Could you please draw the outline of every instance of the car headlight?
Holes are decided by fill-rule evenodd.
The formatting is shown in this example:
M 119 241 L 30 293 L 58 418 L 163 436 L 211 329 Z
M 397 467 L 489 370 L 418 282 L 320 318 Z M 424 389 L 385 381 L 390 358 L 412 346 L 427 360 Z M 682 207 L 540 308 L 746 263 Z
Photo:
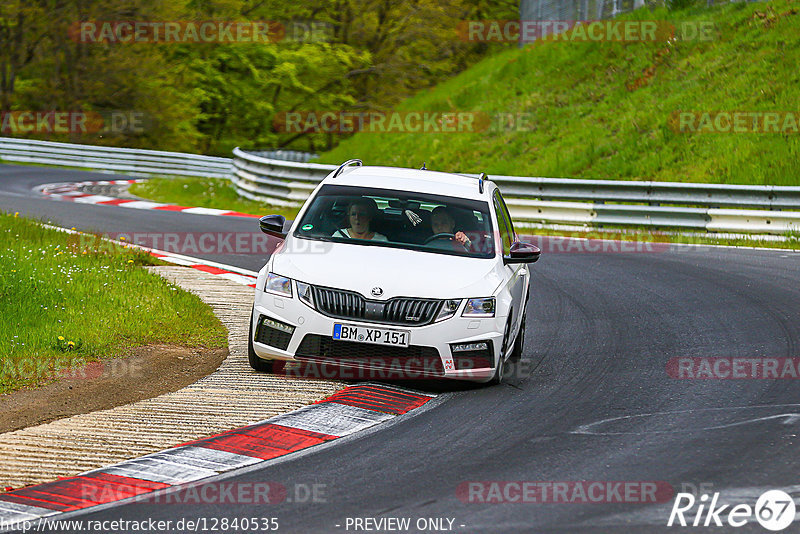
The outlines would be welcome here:
M 446 300 L 444 301 L 441 309 L 434 322 L 438 322 L 443 320 L 448 319 L 454 316 L 461 303 L 461 299 L 454 299 L 452 300 Z
M 296 281 L 299 299 L 310 307 L 314 308 L 313 295 L 312 286 L 308 284 Z
M 486 298 L 476 298 L 468 299 L 463 312 L 461 316 L 478 317 L 494 317 L 495 315 L 496 301 L 494 297 L 490 297 Z
M 281 276 L 274 273 L 269 273 L 263 291 L 283 296 L 292 297 L 291 279 L 286 277 Z

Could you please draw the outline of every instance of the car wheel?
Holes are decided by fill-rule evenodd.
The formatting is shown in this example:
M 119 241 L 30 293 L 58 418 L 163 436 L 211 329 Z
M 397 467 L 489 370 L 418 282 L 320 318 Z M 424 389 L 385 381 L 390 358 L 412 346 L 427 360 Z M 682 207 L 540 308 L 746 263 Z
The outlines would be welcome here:
M 509 319 L 505 327 L 504 334 L 502 341 L 502 347 L 500 357 L 495 369 L 495 373 L 489 383 L 493 385 L 501 384 L 504 379 L 506 352 L 506 345 L 510 334 L 511 324 L 511 318 L 509 315 Z
M 526 311 L 523 316 L 517 337 L 511 353 L 509 359 L 514 362 L 519 362 L 523 354 L 524 348 L 525 337 L 526 323 Z
M 250 325 L 248 339 L 248 358 L 250 366 L 255 370 L 261 372 L 272 372 L 273 368 L 274 360 L 262 360 L 256 353 L 253 344 L 253 315 L 251 311 Z

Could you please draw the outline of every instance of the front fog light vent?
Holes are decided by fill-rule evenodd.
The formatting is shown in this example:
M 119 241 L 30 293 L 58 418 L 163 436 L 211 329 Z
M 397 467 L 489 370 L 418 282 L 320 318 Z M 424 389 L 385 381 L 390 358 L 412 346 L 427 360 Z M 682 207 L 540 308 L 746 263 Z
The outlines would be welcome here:
M 295 327 L 269 318 L 264 318 L 262 322 L 263 326 L 271 328 L 290 334 L 294 333 Z
M 492 367 L 492 362 L 493 346 L 490 340 L 451 344 L 450 346 L 453 358 L 455 369 L 461 371 L 473 369 L 483 369 Z
M 480 342 L 476 343 L 472 343 L 456 344 L 452 345 L 452 353 L 466 352 L 479 351 L 484 351 L 488 350 L 488 346 L 486 342 Z
M 292 338 L 292 335 L 295 330 L 294 326 L 263 316 L 261 316 L 257 328 L 255 339 L 256 342 L 271 346 L 283 350 L 287 350 L 289 344 Z

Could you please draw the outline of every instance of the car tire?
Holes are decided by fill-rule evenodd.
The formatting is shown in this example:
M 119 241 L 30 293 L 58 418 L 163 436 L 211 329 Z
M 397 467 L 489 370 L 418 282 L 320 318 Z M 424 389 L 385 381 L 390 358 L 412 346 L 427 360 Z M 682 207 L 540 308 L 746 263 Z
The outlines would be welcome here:
M 502 344 L 500 357 L 495 369 L 495 373 L 490 380 L 490 385 L 498 385 L 503 383 L 504 377 L 506 354 L 506 346 L 508 338 L 510 334 L 511 326 L 511 317 L 510 315 L 505 328 Z
M 491 379 L 489 383 L 492 385 L 498 385 L 503 383 L 503 376 L 505 368 L 505 360 L 502 356 L 495 370 L 495 372 Z
M 526 311 L 523 315 L 520 327 L 511 353 L 508 359 L 513 362 L 519 362 L 522 357 L 524 349 L 525 336 L 526 322 Z
M 253 311 L 251 314 L 248 341 L 248 358 L 250 366 L 256 371 L 269 373 L 273 372 L 274 360 L 265 360 L 260 358 L 255 352 L 253 344 Z

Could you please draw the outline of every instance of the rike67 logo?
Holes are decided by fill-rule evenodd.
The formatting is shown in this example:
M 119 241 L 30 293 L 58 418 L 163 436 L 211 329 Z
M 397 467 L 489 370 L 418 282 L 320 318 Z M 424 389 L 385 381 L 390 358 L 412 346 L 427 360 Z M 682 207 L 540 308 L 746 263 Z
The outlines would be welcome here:
M 771 531 L 781 531 L 787 528 L 795 519 L 796 506 L 791 496 L 782 490 L 770 490 L 762 494 L 757 500 L 754 507 L 749 504 L 718 504 L 720 493 L 714 493 L 709 502 L 709 496 L 703 493 L 698 500 L 692 493 L 678 493 L 668 520 L 667 526 L 720 527 L 740 527 L 748 523 L 756 521 L 764 528 Z

